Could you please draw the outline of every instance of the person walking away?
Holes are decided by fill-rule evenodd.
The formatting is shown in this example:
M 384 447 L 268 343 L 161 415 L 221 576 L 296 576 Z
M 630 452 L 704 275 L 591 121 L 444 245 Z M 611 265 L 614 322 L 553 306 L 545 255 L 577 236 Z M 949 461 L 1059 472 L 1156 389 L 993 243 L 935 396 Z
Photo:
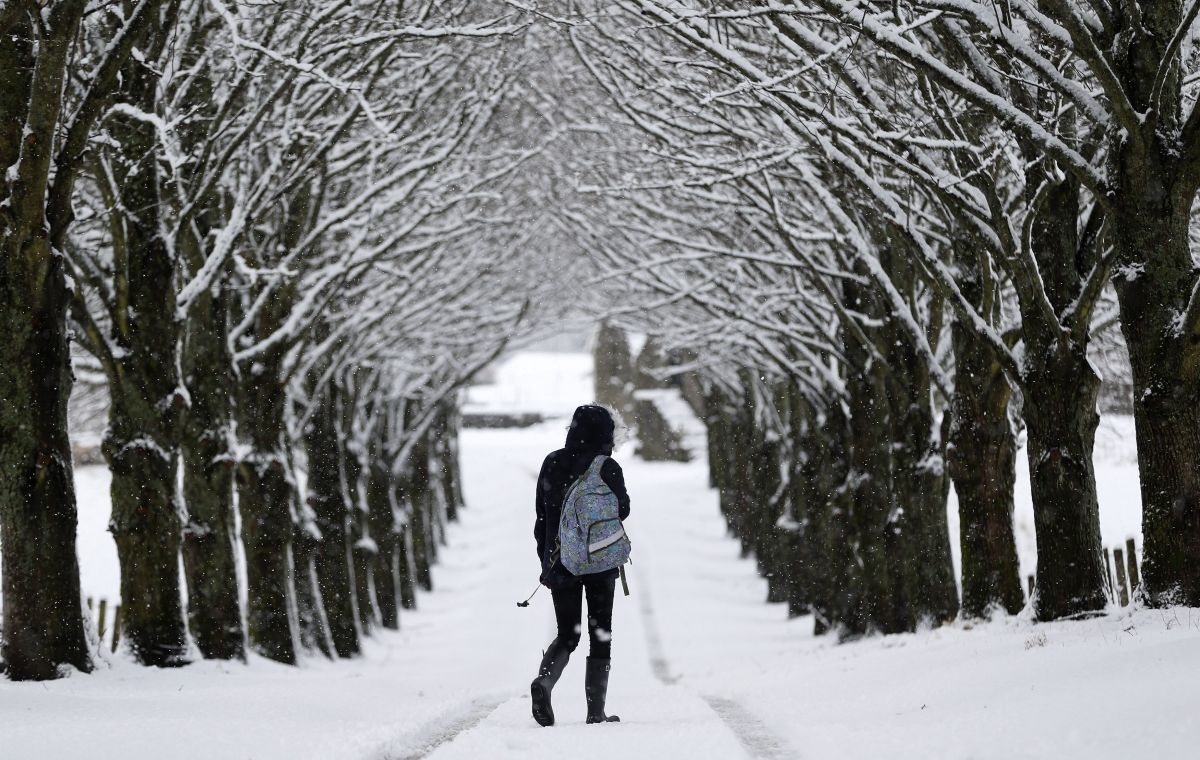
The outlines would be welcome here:
M 589 648 L 585 676 L 585 692 L 588 724 L 619 721 L 618 717 L 605 714 L 605 704 L 610 671 L 612 610 L 616 580 L 619 573 L 617 568 L 576 576 L 564 567 L 558 553 L 561 511 L 571 485 L 587 474 L 597 457 L 605 457 L 599 468 L 600 477 L 616 498 L 621 522 L 629 516 L 630 506 L 621 468 L 611 456 L 614 445 L 615 422 L 608 409 L 597 405 L 584 405 L 575 409 L 564 447 L 549 454 L 544 461 L 537 481 L 535 536 L 541 569 L 540 582 L 551 590 L 558 633 L 544 653 L 537 676 L 531 684 L 532 711 L 534 719 L 542 726 L 554 725 L 551 693 L 581 639 L 582 597 L 586 596 L 588 618 Z

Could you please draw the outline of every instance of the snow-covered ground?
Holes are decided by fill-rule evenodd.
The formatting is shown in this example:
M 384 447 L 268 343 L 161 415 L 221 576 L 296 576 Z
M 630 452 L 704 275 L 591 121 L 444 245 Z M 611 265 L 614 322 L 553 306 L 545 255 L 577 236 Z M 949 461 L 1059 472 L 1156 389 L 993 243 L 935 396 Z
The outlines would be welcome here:
M 435 593 L 420 597 L 421 609 L 402 618 L 403 631 L 377 636 L 359 660 L 335 663 L 313 659 L 294 669 L 255 659 L 248 665 L 201 662 L 181 670 L 148 670 L 110 656 L 95 674 L 43 684 L 0 683 L 0 758 L 253 758 L 257 760 L 413 758 L 491 760 L 594 756 L 661 759 L 738 758 L 997 758 L 1189 758 L 1200 749 L 1200 610 L 1120 611 L 1086 622 L 1034 625 L 1020 618 L 840 645 L 811 636 L 811 619 L 787 620 L 784 606 L 765 604 L 766 586 L 727 536 L 707 481 L 702 450 L 691 464 L 645 463 L 632 459 L 632 442 L 619 452 L 634 503 L 629 530 L 635 546 L 630 597 L 616 599 L 610 711 L 623 716 L 620 725 L 585 726 L 582 681 L 585 640 L 554 694 L 560 726 L 543 730 L 529 719 L 528 682 L 553 631 L 553 615 L 544 589 L 527 610 L 514 605 L 536 587 L 537 566 L 531 533 L 533 485 L 543 454 L 561 443 L 565 421 L 558 419 L 524 430 L 466 430 L 462 439 L 467 506 L 434 573 Z M 586 356 L 521 354 L 500 371 L 489 401 L 528 404 L 563 414 L 592 395 Z M 98 594 L 115 581 L 115 556 L 104 542 L 103 519 L 87 506 L 98 498 L 81 495 L 81 562 L 86 592 Z M 1106 543 L 1115 543 L 1136 526 L 1136 478 L 1123 490 L 1119 466 L 1098 465 Z M 79 490 L 103 495 L 103 473 L 82 470 Z
M 550 417 L 569 415 L 576 405 L 592 401 L 594 396 L 592 381 L 592 360 L 589 354 L 525 351 L 507 356 L 489 375 L 495 382 L 473 386 L 468 389 L 464 411 L 477 412 L 534 413 Z

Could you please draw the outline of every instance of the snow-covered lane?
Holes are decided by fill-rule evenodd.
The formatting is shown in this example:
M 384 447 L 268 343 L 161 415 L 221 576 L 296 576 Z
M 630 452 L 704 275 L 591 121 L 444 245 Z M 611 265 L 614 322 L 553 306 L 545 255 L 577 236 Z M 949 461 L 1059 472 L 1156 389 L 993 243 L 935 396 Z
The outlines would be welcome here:
M 515 606 L 536 587 L 532 498 L 541 457 L 563 443 L 565 419 L 522 430 L 465 430 L 461 446 L 467 506 L 451 529 L 433 572 L 435 593 L 420 595 L 420 610 L 403 613 L 401 632 L 381 632 L 367 640 L 365 657 L 332 663 L 314 656 L 294 669 L 255 658 L 248 664 L 200 662 L 178 670 L 146 669 L 118 656 L 101 661 L 97 674 L 35 685 L 0 681 L 0 760 L 33 758 L 327 760 L 495 760 L 576 757 L 849 760 L 955 760 L 1187 758 L 1200 749 L 1200 610 L 1120 611 L 1090 621 L 1036 625 L 1020 617 L 839 645 L 811 635 L 812 619 L 787 620 L 784 605 L 766 604 L 766 583 L 727 535 L 701 452 L 690 464 L 640 462 L 626 445 L 619 453 L 634 506 L 628 529 L 634 542 L 630 597 L 616 597 L 610 709 L 623 723 L 584 726 L 583 641 L 555 692 L 556 728 L 540 728 L 529 716 L 528 684 L 554 628 L 549 596 L 543 589 L 528 609 Z M 540 382 L 559 386 L 545 396 L 559 402 L 590 397 L 590 377 L 578 356 L 540 357 L 517 382 L 529 400 Z M 81 524 L 80 553 L 110 541 L 98 511 Z M 97 581 L 117 576 L 98 551 L 82 563 Z M 92 496 L 100 484 L 83 479 Z
M 464 479 L 470 512 L 490 512 L 465 518 L 447 563 L 467 562 L 474 548 L 490 542 L 497 554 L 477 558 L 487 568 L 473 594 L 478 606 L 471 618 L 493 621 L 495 641 L 486 636 L 459 644 L 486 653 L 477 666 L 520 691 L 477 725 L 427 755 L 432 760 L 463 758 L 562 758 L 588 747 L 618 758 L 686 758 L 733 760 L 747 756 L 734 733 L 702 697 L 684 686 L 664 684 L 654 674 L 645 617 L 640 611 L 639 574 L 632 576 L 632 597 L 618 596 L 614 606 L 612 671 L 608 701 L 609 712 L 622 716 L 621 724 L 589 726 L 584 723 L 583 667 L 588 645 L 585 637 L 553 694 L 557 724 L 549 730 L 532 722 L 527 687 L 536 670 L 542 649 L 554 636 L 554 621 L 550 597 L 543 589 L 527 609 L 514 604 L 535 586 L 538 569 L 532 534 L 532 498 L 541 457 L 561 444 L 563 426 L 560 420 L 525 431 L 469 431 L 463 441 Z M 633 492 L 635 516 L 628 525 L 635 542 L 635 568 L 640 565 L 643 541 L 637 530 L 637 510 L 653 508 L 652 502 Z M 443 605 L 459 590 L 442 587 L 437 591 Z

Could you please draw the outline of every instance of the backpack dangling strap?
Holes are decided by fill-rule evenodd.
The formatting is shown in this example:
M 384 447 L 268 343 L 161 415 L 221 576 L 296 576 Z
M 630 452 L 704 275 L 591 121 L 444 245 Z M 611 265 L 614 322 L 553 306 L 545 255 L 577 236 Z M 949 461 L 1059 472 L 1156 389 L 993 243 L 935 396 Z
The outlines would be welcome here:
M 540 582 L 538 586 L 534 591 L 526 600 L 522 602 L 518 602 L 517 605 L 520 608 L 524 608 L 529 607 L 529 603 L 538 592 L 542 586 Z
M 627 582 L 625 570 L 623 564 L 619 568 L 619 575 L 624 594 L 624 596 L 630 596 L 630 590 Z

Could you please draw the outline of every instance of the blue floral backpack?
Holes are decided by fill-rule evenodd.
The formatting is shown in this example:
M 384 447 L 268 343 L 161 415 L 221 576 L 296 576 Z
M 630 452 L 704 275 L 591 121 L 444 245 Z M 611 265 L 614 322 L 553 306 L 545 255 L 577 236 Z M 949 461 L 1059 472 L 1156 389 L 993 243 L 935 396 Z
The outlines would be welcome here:
M 585 473 L 570 486 L 564 500 L 559 527 L 559 560 L 568 571 L 577 576 L 602 572 L 623 566 L 630 558 L 631 544 L 621 522 L 617 497 L 602 479 L 601 470 L 608 456 L 597 455 Z

